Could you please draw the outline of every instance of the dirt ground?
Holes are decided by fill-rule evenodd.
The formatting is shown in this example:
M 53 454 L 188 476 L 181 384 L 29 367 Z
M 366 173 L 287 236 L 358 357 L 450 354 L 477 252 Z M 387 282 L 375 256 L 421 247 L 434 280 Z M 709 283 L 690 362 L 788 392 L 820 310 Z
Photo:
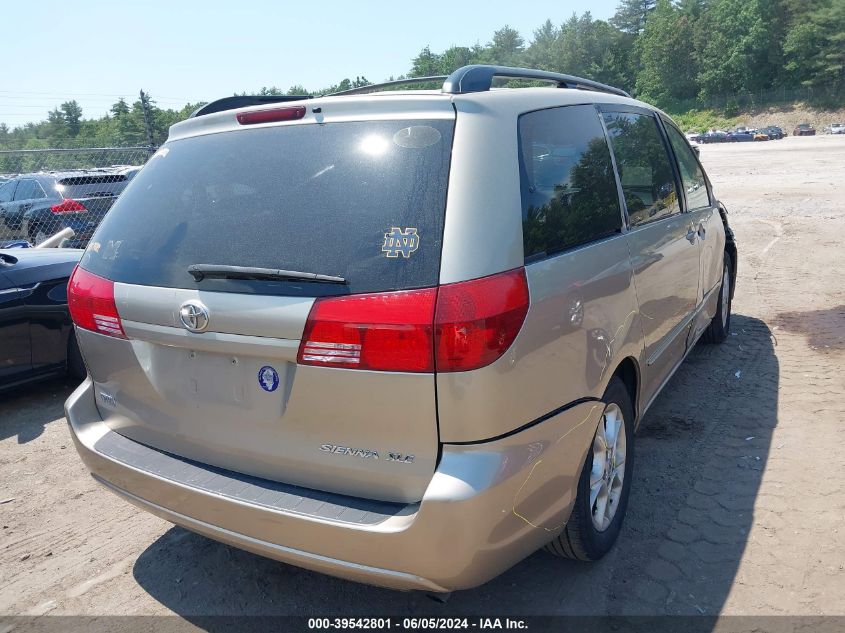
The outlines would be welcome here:
M 845 258 L 845 137 L 815 137 L 759 143 L 704 146 L 701 156 L 719 195 L 729 209 L 739 245 L 740 261 L 731 337 L 721 346 L 698 346 L 645 417 L 636 440 L 637 462 L 628 517 L 616 549 L 595 565 L 564 561 L 540 551 L 482 588 L 455 594 L 444 607 L 421 595 L 362 586 L 270 561 L 200 537 L 133 508 L 93 482 L 75 453 L 62 415 L 62 403 L 73 387 L 59 380 L 0 397 L 0 614 L 177 614 L 191 621 L 208 614 L 330 615 L 417 614 L 845 614 L 845 483 L 842 447 L 845 443 Z

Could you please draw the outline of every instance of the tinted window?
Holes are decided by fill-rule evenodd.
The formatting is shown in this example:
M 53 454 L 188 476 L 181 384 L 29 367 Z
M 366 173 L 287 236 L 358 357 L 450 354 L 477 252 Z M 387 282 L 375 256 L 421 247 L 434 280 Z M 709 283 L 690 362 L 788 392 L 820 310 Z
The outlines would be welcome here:
M 126 283 L 235 292 L 318 296 L 325 293 L 382 291 L 437 285 L 454 120 L 414 121 L 375 121 L 292 125 L 205 135 L 169 142 L 142 169 L 115 203 L 94 236 L 81 264 L 96 274 Z M 198 284 L 186 271 L 191 264 L 233 265 L 302 271 L 345 277 L 348 286 L 288 281 L 206 279 Z
M 0 203 L 7 202 L 11 202 L 15 189 L 16 181 L 9 181 L 0 185 Z
M 106 175 L 73 177 L 63 178 L 57 181 L 56 189 L 64 198 L 115 197 L 121 193 L 128 183 L 127 176 L 120 174 L 110 174 Z
M 673 170 L 654 116 L 629 113 L 607 112 L 604 117 L 611 139 L 627 208 L 629 221 L 632 226 L 659 219 L 680 212 Z
M 666 128 L 668 137 L 677 159 L 689 210 L 709 206 L 710 202 L 707 186 L 703 171 L 693 151 L 680 132 L 671 125 L 666 124 Z
M 603 238 L 621 230 L 621 210 L 609 150 L 596 110 L 591 106 L 570 106 L 529 113 L 521 116 L 519 122 L 521 184 L 524 252 L 526 261 L 538 259 L 577 245 Z
M 23 179 L 25 180 L 20 180 L 14 198 L 16 200 L 27 200 L 32 199 L 34 195 L 36 182 L 30 179 Z
M 31 196 L 32 199 L 39 199 L 47 197 L 40 183 L 34 180 L 33 190 Z

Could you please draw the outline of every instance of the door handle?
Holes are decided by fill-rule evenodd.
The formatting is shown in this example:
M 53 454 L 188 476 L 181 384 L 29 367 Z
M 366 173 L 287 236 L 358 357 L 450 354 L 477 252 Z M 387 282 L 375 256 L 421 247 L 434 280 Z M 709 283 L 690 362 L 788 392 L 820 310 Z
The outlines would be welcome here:
M 698 234 L 694 227 L 690 227 L 685 237 L 691 244 L 695 244 L 696 238 Z

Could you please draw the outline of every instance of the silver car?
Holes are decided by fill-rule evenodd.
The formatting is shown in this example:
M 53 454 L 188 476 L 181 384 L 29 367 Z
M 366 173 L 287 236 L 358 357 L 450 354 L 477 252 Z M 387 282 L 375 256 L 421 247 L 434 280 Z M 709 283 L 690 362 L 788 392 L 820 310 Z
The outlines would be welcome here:
M 211 538 L 288 563 L 367 583 L 396 588 L 444 592 L 483 584 L 541 547 L 576 559 L 597 560 L 611 548 L 622 526 L 631 486 L 636 425 L 698 339 L 719 343 L 727 336 L 738 255 L 726 215 L 689 143 L 668 116 L 614 88 L 572 76 L 505 67 L 469 66 L 446 77 L 441 90 L 360 92 L 243 107 L 201 115 L 172 126 L 169 138 L 127 188 L 96 232 L 69 284 L 69 304 L 89 376 L 65 403 L 75 447 L 96 480 L 142 509 Z M 547 88 L 493 89 L 495 76 L 550 82 Z

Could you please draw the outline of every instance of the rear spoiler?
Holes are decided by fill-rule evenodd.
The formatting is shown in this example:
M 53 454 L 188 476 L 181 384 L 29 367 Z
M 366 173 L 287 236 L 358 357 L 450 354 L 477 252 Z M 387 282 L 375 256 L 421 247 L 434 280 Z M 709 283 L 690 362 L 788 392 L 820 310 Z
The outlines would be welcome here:
M 188 118 L 193 118 L 218 112 L 250 106 L 283 102 L 288 102 L 304 100 L 313 98 L 309 95 L 244 95 L 238 96 L 227 97 L 213 101 L 199 108 L 192 113 Z

